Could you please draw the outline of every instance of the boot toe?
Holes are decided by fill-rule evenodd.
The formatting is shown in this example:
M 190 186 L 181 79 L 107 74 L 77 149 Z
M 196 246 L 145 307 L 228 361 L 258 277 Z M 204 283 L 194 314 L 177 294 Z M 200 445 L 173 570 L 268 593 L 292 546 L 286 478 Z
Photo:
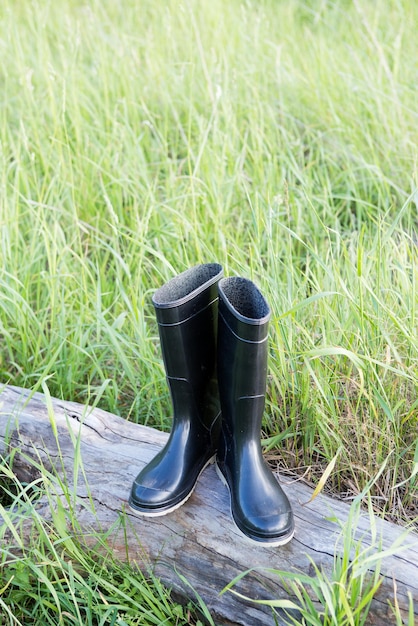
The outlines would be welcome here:
M 161 510 L 171 506 L 172 504 L 172 493 L 166 490 L 159 489 L 148 487 L 142 484 L 134 483 L 130 495 L 129 503 L 132 508 L 138 511 L 150 511 Z
M 290 502 L 281 488 L 271 474 L 266 473 L 264 482 L 259 474 L 259 484 L 254 483 L 253 488 L 247 492 L 243 489 L 235 493 L 231 503 L 232 515 L 237 526 L 244 534 L 252 540 L 272 545 L 282 545 L 286 543 L 294 536 L 294 519 Z
M 291 510 L 284 512 L 259 516 L 248 516 L 243 519 L 235 518 L 236 524 L 245 535 L 251 539 L 258 542 L 275 545 L 283 545 L 289 541 L 293 537 L 294 531 L 294 521 L 292 511 Z
M 236 524 L 239 529 L 245 536 L 254 541 L 274 546 L 278 546 L 283 545 L 292 539 L 295 528 L 292 511 L 278 515 L 268 515 L 261 517 L 250 517 L 240 518 L 236 515 L 233 516 Z

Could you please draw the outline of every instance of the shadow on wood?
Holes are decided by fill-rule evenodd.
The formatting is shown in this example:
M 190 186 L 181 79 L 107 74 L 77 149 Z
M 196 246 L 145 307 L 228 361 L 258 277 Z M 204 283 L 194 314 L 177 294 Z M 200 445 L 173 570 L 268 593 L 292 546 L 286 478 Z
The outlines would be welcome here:
M 166 441 L 167 435 L 150 428 L 133 424 L 104 411 L 75 403 L 51 399 L 52 414 L 48 412 L 45 396 L 6 385 L 0 393 L 0 455 L 14 451 L 13 468 L 20 480 L 31 480 L 36 477 L 36 467 L 29 459 L 41 460 L 47 469 L 60 474 L 64 471 L 71 487 L 74 468 L 74 441 L 79 439 L 82 464 L 88 484 L 78 474 L 77 485 L 77 519 L 86 543 L 94 546 L 92 530 L 109 531 L 108 543 L 117 558 L 147 566 L 151 564 L 156 575 L 182 597 L 193 598 L 193 593 L 177 574 L 183 575 L 204 600 L 218 624 L 274 625 L 271 609 L 244 601 L 228 592 L 220 597 L 219 592 L 238 574 L 254 566 L 261 569 L 240 581 L 237 590 L 253 598 L 288 598 L 288 593 L 275 575 L 264 568 L 292 571 L 296 569 L 310 575 L 314 573 L 310 559 L 328 574 L 332 572 L 335 546 L 341 530 L 340 524 L 349 518 L 349 505 L 320 494 L 313 502 L 303 506 L 311 497 L 313 490 L 297 481 L 283 486 L 292 503 L 296 521 L 296 535 L 288 545 L 277 548 L 267 548 L 251 542 L 241 535 L 231 521 L 228 494 L 211 466 L 204 471 L 191 498 L 181 508 L 166 516 L 149 519 L 138 516 L 127 507 L 131 484 L 141 467 L 150 460 Z M 395 580 L 397 602 L 402 610 L 408 610 L 408 591 L 414 600 L 416 624 L 418 621 L 418 536 L 388 522 L 375 520 L 384 550 L 400 539 L 399 552 L 381 561 L 382 584 L 373 602 L 368 624 L 394 624 L 394 619 L 387 600 L 393 602 Z M 353 531 L 365 548 L 372 543 L 369 515 L 364 514 Z M 48 517 L 47 503 L 41 499 L 37 504 Z M 276 617 L 278 625 L 285 623 L 280 615 Z

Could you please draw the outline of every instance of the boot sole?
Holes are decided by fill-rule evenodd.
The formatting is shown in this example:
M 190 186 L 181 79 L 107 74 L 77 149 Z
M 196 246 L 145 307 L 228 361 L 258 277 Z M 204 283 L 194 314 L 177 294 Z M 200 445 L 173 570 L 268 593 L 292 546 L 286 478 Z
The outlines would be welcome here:
M 139 516 L 152 518 L 155 517 L 161 517 L 170 513 L 176 510 L 186 503 L 193 493 L 196 487 L 198 481 L 202 473 L 209 465 L 214 463 L 216 458 L 216 453 L 207 461 L 200 471 L 192 488 L 184 498 L 179 502 L 168 508 L 151 510 L 153 509 L 146 510 L 137 508 L 129 499 L 129 507 L 132 512 Z
M 285 536 L 280 538 L 271 540 L 267 539 L 256 539 L 251 537 L 244 532 L 237 524 L 233 516 L 232 509 L 232 501 L 230 489 L 229 485 L 224 475 L 219 467 L 217 462 L 215 462 L 215 470 L 221 481 L 227 488 L 229 493 L 230 499 L 230 507 L 231 517 L 235 527 L 236 527 L 240 534 L 242 536 L 254 546 L 255 544 L 260 546 L 267 547 L 279 547 L 285 545 L 290 542 L 294 535 L 295 529 L 292 530 L 291 534 Z

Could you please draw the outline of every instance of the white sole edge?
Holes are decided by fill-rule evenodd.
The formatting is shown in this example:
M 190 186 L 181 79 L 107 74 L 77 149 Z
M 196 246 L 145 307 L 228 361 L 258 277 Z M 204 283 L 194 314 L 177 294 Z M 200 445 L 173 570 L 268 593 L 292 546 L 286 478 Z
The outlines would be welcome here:
M 138 509 L 128 501 L 130 511 L 141 517 L 153 518 L 157 517 L 161 517 L 173 512 L 185 504 L 192 495 L 196 487 L 198 481 L 202 473 L 209 465 L 214 463 L 217 455 L 213 455 L 206 463 L 202 468 L 198 475 L 194 484 L 190 492 L 187 494 L 185 498 L 168 509 L 160 510 L 154 510 L 146 511 Z
M 229 493 L 230 501 L 230 506 L 231 518 L 233 522 L 235 527 L 239 532 L 241 536 L 251 543 L 252 546 L 257 545 L 261 547 L 278 547 L 286 545 L 294 537 L 295 529 L 293 531 L 291 535 L 280 539 L 276 541 L 269 541 L 257 540 L 250 537 L 243 532 L 237 525 L 232 514 L 232 502 L 230 490 L 229 486 L 216 461 L 215 466 L 215 470 L 221 481 L 227 488 Z

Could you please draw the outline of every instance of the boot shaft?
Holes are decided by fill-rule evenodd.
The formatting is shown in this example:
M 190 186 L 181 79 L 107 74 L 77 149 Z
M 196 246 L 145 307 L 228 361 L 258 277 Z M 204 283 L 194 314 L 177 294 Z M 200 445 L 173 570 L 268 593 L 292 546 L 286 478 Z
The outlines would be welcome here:
M 216 375 L 216 362 L 218 315 L 218 282 L 222 274 L 222 267 L 217 264 L 204 264 L 192 268 L 175 277 L 155 292 L 153 299 L 158 325 L 162 354 L 173 405 L 174 414 L 178 420 L 196 418 L 209 427 L 219 412 L 219 402 Z
M 204 264 L 192 268 L 175 277 L 155 292 L 152 299 L 157 319 L 163 359 L 168 378 L 203 379 L 215 368 L 218 315 L 218 282 L 222 275 L 222 267 L 217 264 Z
M 268 324 L 270 316 L 270 310 L 266 301 L 256 286 L 249 280 L 239 277 L 223 279 L 219 285 L 218 363 L 218 375 L 223 402 L 229 407 L 229 414 L 233 409 L 233 404 L 244 398 L 264 397 L 266 388 L 268 348 Z

